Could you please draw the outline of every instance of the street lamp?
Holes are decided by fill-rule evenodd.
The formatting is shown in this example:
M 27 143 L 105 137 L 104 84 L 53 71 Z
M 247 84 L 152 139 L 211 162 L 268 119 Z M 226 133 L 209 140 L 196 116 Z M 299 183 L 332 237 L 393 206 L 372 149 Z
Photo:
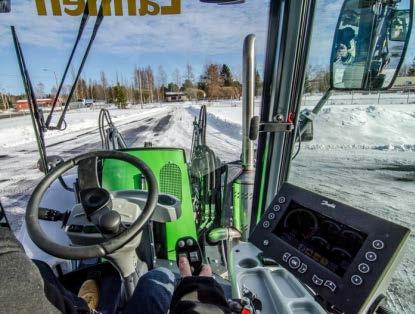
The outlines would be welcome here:
M 56 90 L 58 90 L 59 86 L 57 76 L 55 71 L 53 70 L 47 69 L 46 68 L 42 69 L 43 71 L 48 72 L 52 72 L 54 75 L 56 86 Z

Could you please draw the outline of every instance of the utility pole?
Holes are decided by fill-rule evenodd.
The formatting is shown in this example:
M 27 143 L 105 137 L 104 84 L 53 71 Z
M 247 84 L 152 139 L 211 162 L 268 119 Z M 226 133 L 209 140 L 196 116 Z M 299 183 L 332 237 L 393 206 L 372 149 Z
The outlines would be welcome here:
M 137 74 L 138 76 L 138 81 L 139 87 L 140 97 L 141 109 L 143 109 L 143 98 L 142 89 L 141 74 L 141 70 L 138 70 Z

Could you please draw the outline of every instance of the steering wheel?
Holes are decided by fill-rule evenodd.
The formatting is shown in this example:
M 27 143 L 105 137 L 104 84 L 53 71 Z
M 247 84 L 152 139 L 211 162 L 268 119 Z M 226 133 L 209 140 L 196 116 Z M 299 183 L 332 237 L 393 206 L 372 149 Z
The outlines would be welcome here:
M 45 176 L 36 187 L 31 196 L 27 206 L 26 215 L 26 222 L 29 235 L 33 242 L 42 250 L 54 256 L 66 259 L 82 259 L 100 257 L 110 254 L 122 247 L 130 241 L 140 233 L 153 214 L 157 204 L 158 196 L 158 190 L 156 178 L 150 168 L 142 161 L 135 157 L 119 151 L 98 151 L 81 155 L 62 163 Z M 148 197 L 144 207 L 139 217 L 128 228 L 123 230 L 111 237 L 105 237 L 102 243 L 83 246 L 67 246 L 58 244 L 50 239 L 44 232 L 39 223 L 39 205 L 45 193 L 51 184 L 58 178 L 66 172 L 76 166 L 80 166 L 81 169 L 89 173 L 83 174 L 84 179 L 89 176 L 88 181 L 93 182 L 94 178 L 98 181 L 96 177 L 96 173 L 89 170 L 85 165 L 91 165 L 91 161 L 95 163 L 98 158 L 101 159 L 114 159 L 124 161 L 135 166 L 146 179 L 148 190 Z M 100 202 L 89 196 L 88 202 L 82 200 L 82 194 L 86 191 L 91 190 L 91 183 L 84 192 L 81 186 L 81 205 L 84 211 L 87 215 L 91 213 L 91 208 L 85 209 L 85 203 L 93 204 L 92 212 L 100 209 Z M 101 188 L 97 188 L 100 195 L 107 195 L 110 205 L 111 200 L 107 191 Z

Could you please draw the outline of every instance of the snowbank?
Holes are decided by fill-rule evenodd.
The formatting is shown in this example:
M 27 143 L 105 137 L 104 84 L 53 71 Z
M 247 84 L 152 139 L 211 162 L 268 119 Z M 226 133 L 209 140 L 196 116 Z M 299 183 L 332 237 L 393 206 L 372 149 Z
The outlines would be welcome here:
M 319 149 L 323 150 L 330 149 L 373 149 L 382 150 L 415 151 L 415 107 L 412 105 L 346 105 L 325 106 L 314 121 L 314 141 L 303 144 L 303 148 L 310 149 Z M 208 116 L 211 120 L 210 124 L 215 125 L 222 129 L 232 129 L 232 133 L 241 135 L 242 110 L 240 106 L 236 107 L 231 107 L 227 106 L 221 107 L 217 105 L 208 107 Z M 199 106 L 192 106 L 191 109 L 196 115 Z M 255 106 L 255 114 L 259 114 L 260 107 Z

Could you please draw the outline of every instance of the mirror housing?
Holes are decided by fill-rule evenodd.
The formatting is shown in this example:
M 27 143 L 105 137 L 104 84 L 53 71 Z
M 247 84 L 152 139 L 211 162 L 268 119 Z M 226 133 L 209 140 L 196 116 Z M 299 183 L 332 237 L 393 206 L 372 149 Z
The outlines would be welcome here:
M 339 16 L 333 43 L 330 70 L 330 84 L 332 89 L 339 90 L 383 90 L 391 87 L 400 69 L 405 56 L 412 29 L 413 13 L 413 1 L 383 0 L 345 0 Z

